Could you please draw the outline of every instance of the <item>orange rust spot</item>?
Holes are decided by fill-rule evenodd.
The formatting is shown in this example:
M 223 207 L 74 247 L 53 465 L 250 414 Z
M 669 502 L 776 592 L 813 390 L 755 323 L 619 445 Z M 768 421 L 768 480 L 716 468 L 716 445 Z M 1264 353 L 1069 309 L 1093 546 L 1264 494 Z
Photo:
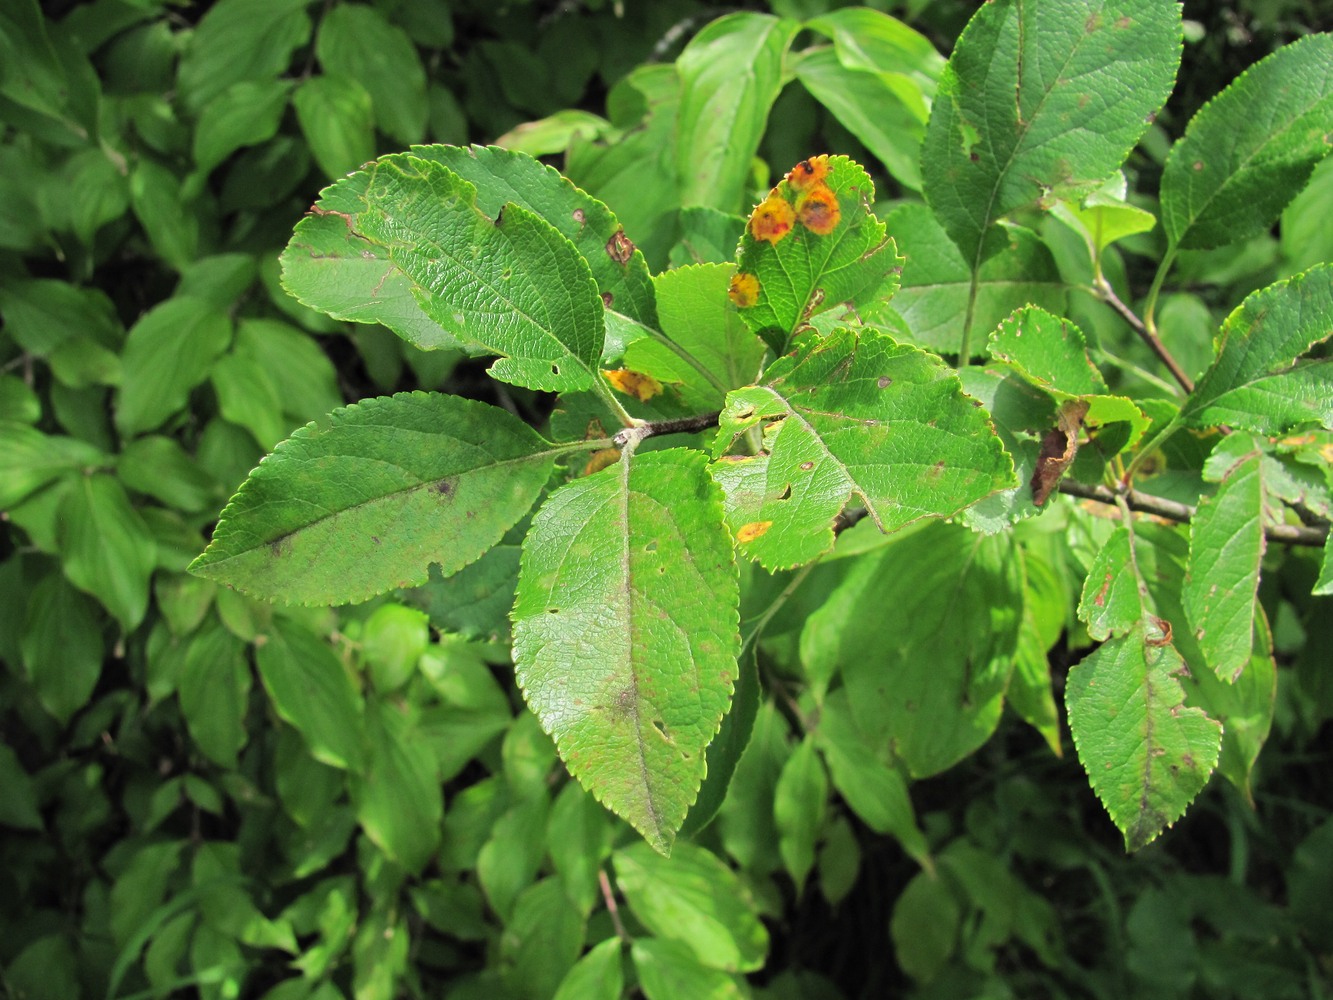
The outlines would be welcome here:
M 771 526 L 773 522 L 769 520 L 748 523 L 739 528 L 736 534 L 737 541 L 741 543 L 747 543 L 763 535 Z
M 642 402 L 646 402 L 661 393 L 663 389 L 662 385 L 656 378 L 646 374 L 623 369 L 621 370 L 607 370 L 602 373 L 615 389 L 624 394 L 632 396 Z
M 760 289 L 759 281 L 755 275 L 744 273 L 737 273 L 731 279 L 727 294 L 733 304 L 742 309 L 754 306 L 758 300 Z
M 840 221 L 840 207 L 836 197 L 830 188 L 823 182 L 807 191 L 798 203 L 797 212 L 798 221 L 809 230 L 819 235 L 829 235 Z
M 616 448 L 600 449 L 592 454 L 583 471 L 584 476 L 590 475 L 614 464 L 619 459 L 620 453 Z
M 785 178 L 788 184 L 796 191 L 804 191 L 824 181 L 829 169 L 829 156 L 824 154 L 803 160 L 790 170 Z
M 795 221 L 795 211 L 775 187 L 763 202 L 752 213 L 748 227 L 751 234 L 756 240 L 765 240 L 774 245 L 789 234 Z

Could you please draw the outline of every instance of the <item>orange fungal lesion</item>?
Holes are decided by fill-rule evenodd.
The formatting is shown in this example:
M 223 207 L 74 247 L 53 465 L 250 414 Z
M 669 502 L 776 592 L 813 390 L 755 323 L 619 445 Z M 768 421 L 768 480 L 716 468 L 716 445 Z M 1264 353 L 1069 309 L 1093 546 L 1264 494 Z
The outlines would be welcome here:
M 808 190 L 824 183 L 829 169 L 829 158 L 827 154 L 822 154 L 802 161 L 790 170 L 785 178 L 790 187 L 795 191 L 800 192 Z
M 835 229 L 841 219 L 841 210 L 836 196 L 828 186 L 822 182 L 806 192 L 799 201 L 796 208 L 797 218 L 801 225 L 818 235 L 827 235 Z
M 737 308 L 744 309 L 754 306 L 758 302 L 760 287 L 759 282 L 756 276 L 748 273 L 738 272 L 731 279 L 727 293 L 730 300 Z
M 774 245 L 789 234 L 795 222 L 796 211 L 775 187 L 760 205 L 752 212 L 748 227 L 751 234 L 756 240 L 764 240 Z
M 646 402 L 658 395 L 664 390 L 660 381 L 650 375 L 625 369 L 619 370 L 604 370 L 603 375 L 617 391 L 633 397 L 641 402 Z

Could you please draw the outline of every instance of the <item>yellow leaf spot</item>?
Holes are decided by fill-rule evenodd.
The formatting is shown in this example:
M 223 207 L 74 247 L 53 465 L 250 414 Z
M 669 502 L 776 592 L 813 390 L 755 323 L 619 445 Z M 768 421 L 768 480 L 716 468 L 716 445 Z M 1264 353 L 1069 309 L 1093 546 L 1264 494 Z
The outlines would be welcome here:
M 797 216 L 801 224 L 818 235 L 827 235 L 832 232 L 840 220 L 840 207 L 836 197 L 830 188 L 822 182 L 806 192 L 798 203 Z
M 584 467 L 583 475 L 590 475 L 614 464 L 620 458 L 620 452 L 614 448 L 608 448 L 594 452 Z
M 775 187 L 763 202 L 754 210 L 749 221 L 749 231 L 756 240 L 765 240 L 775 245 L 790 233 L 795 219 L 795 211 Z
M 736 534 L 737 541 L 741 543 L 746 543 L 750 542 L 766 533 L 773 523 L 771 520 L 748 523 L 740 527 Z
M 644 403 L 663 392 L 662 384 L 650 375 L 622 369 L 602 371 L 604 375 L 614 388 L 622 393 L 633 397 Z
M 755 275 L 746 273 L 736 273 L 731 280 L 727 294 L 733 304 L 742 309 L 754 306 L 758 300 L 760 288 L 759 281 Z
M 828 155 L 824 154 L 801 161 L 786 174 L 786 179 L 791 188 L 797 191 L 804 191 L 819 184 L 823 183 L 829 168 Z

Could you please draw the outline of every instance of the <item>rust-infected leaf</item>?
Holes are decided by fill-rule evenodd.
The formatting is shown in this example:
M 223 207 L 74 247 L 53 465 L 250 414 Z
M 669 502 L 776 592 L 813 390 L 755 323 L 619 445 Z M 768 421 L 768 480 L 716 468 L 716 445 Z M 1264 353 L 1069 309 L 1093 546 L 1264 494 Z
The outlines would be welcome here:
M 633 397 L 641 402 L 646 402 L 664 391 L 661 382 L 650 375 L 625 369 L 618 370 L 604 370 L 603 374 L 617 391 Z
M 584 468 L 583 472 L 585 476 L 595 473 L 615 463 L 620 458 L 620 451 L 615 448 L 606 448 L 594 452 L 589 459 Z
M 826 183 L 821 182 L 803 194 L 797 205 L 797 218 L 801 225 L 818 235 L 828 235 L 836 228 L 841 218 L 841 210 L 836 196 Z
M 736 531 L 736 540 L 741 543 L 747 543 L 763 535 L 773 524 L 773 520 L 764 520 L 744 524 Z
M 800 162 L 788 172 L 785 179 L 792 189 L 799 192 L 808 190 L 818 185 L 823 185 L 829 169 L 829 158 L 826 153 Z
M 1045 503 L 1076 456 L 1078 435 L 1090 405 L 1086 400 L 1069 400 L 1060 406 L 1057 416 L 1057 427 L 1048 431 L 1043 437 L 1040 450 L 1031 481 L 1034 504 L 1041 506 Z

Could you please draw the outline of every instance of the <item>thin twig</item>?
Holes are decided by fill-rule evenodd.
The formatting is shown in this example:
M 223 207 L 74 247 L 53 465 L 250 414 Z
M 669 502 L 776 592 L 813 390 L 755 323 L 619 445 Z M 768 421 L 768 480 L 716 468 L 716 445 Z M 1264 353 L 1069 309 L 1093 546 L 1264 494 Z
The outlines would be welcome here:
M 598 879 L 601 892 L 616 933 L 619 938 L 626 943 L 631 943 L 632 939 L 626 930 L 619 916 L 618 908 L 609 879 L 604 869 L 598 869 Z
M 1119 297 L 1104 276 L 1098 275 L 1092 286 L 1095 293 L 1122 315 L 1142 339 L 1164 364 L 1180 386 L 1188 393 L 1193 391 L 1194 385 L 1193 381 L 1174 358 L 1154 331 L 1149 328 Z
M 1127 489 L 1122 495 L 1103 485 L 1089 485 L 1066 479 L 1059 482 L 1059 491 L 1067 495 L 1115 506 L 1122 500 L 1129 509 L 1181 523 L 1190 523 L 1197 509 L 1187 504 Z M 1329 527 L 1325 525 L 1316 526 L 1272 525 L 1265 528 L 1264 533 L 1267 541 L 1314 547 L 1324 547 L 1329 534 Z
M 720 411 L 689 417 L 643 423 L 620 430 L 613 438 L 616 445 L 623 448 L 632 440 L 635 444 L 649 437 L 666 434 L 683 433 L 692 433 L 718 426 Z

